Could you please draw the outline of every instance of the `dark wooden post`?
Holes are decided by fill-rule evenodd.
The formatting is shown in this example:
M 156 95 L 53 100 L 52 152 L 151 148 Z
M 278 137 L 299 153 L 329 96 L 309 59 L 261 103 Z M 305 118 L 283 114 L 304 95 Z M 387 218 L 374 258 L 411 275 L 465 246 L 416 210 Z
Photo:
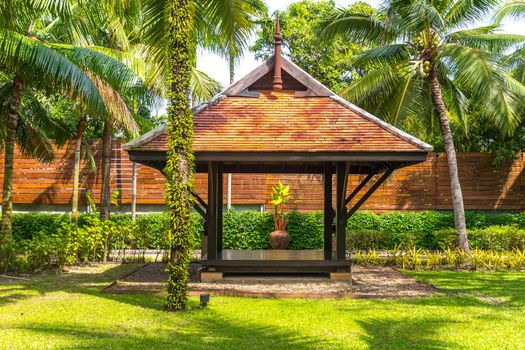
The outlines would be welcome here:
M 218 168 L 217 162 L 208 162 L 208 200 L 207 223 L 208 245 L 207 260 L 213 260 L 217 259 L 217 217 L 217 198 Z
M 346 163 L 337 163 L 336 168 L 336 258 L 339 260 L 346 260 L 346 234 L 347 212 L 345 202 L 348 177 L 348 167 Z
M 324 260 L 332 260 L 332 236 L 333 214 L 332 191 L 332 173 L 331 164 L 325 164 L 324 169 Z
M 222 255 L 223 227 L 222 229 L 223 223 L 223 180 L 224 176 L 223 165 L 222 163 L 218 163 L 217 172 L 218 170 L 217 177 L 217 206 L 216 204 L 217 212 L 217 246 L 218 258 L 221 259 Z

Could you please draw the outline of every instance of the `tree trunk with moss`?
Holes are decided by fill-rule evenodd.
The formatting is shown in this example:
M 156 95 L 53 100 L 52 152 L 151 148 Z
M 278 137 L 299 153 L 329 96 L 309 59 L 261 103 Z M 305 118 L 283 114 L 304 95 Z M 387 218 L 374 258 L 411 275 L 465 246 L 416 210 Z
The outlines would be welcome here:
M 451 189 L 454 213 L 455 227 L 458 232 L 459 245 L 462 250 L 469 253 L 469 246 L 466 227 L 466 223 L 464 205 L 461 187 L 459 179 L 459 174 L 455 147 L 451 130 L 447 115 L 446 108 L 444 103 L 440 84 L 435 69 L 432 69 L 429 74 L 430 89 L 433 103 L 439 118 L 442 135 L 444 142 L 448 165 L 451 184 Z
M 107 120 L 104 124 L 103 138 L 102 143 L 102 179 L 101 200 L 99 212 L 100 212 L 100 220 L 108 220 L 110 216 L 111 195 L 110 192 L 110 183 L 112 148 L 112 134 L 113 130 L 111 121 Z
M 12 237 L 12 188 L 14 161 L 14 156 L 16 141 L 16 135 L 19 119 L 19 110 L 24 86 L 21 77 L 15 76 L 13 83 L 13 94 L 9 114 L 4 150 L 4 173 L 3 186 L 2 209 L 1 227 L 0 236 L 0 266 L 7 267 Z
M 170 100 L 167 131 L 169 148 L 165 173 L 167 179 L 166 190 L 166 201 L 170 218 L 170 257 L 167 268 L 168 276 L 168 292 L 165 306 L 167 310 L 175 311 L 186 309 L 188 301 L 187 297 L 189 276 L 188 270 L 191 254 L 191 227 L 190 206 L 192 183 L 192 171 L 194 167 L 194 156 L 192 150 L 193 116 L 190 107 L 188 95 L 190 83 L 190 67 L 192 51 L 195 46 L 191 43 L 194 20 L 194 8 L 192 0 L 170 0 L 167 4 L 167 13 L 169 17 L 169 37 L 168 42 L 169 62 L 170 66 L 168 79 Z
M 74 179 L 72 201 L 72 219 L 75 224 L 78 224 L 78 214 L 79 192 L 80 172 L 81 150 L 85 121 L 85 115 L 81 112 L 80 120 L 78 126 L 76 141 L 75 145 L 74 162 Z

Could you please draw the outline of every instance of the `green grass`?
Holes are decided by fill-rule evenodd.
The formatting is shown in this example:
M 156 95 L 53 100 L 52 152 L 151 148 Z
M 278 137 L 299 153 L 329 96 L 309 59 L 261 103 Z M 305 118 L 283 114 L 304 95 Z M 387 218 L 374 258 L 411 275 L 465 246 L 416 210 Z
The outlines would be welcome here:
M 204 310 L 197 309 L 197 299 L 192 299 L 192 311 L 181 313 L 167 313 L 162 311 L 163 297 L 151 295 L 120 295 L 100 293 L 101 288 L 138 266 L 130 265 L 107 265 L 58 276 L 48 274 L 34 277 L 28 281 L 0 279 L 0 348 L 5 349 L 193 349 L 465 349 L 525 349 L 525 273 L 408 272 L 415 277 L 434 284 L 448 293 L 442 295 L 424 298 L 389 300 L 293 300 L 236 298 L 212 296 L 211 304 Z

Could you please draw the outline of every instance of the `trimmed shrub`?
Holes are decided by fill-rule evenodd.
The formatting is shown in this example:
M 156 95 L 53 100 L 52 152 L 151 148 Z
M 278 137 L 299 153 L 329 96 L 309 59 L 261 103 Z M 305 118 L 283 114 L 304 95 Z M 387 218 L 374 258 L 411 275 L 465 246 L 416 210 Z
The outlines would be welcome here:
M 69 215 L 39 214 L 15 214 L 13 220 L 13 255 L 10 264 L 12 268 L 22 271 L 28 271 L 79 262 L 100 261 L 113 249 L 164 250 L 170 246 L 167 232 L 170 224 L 167 214 L 156 214 L 138 215 L 135 222 L 126 214 L 114 214 L 109 221 L 101 222 L 96 214 L 79 215 L 79 224 L 77 228 L 72 224 Z M 457 234 L 453 227 L 453 213 L 432 211 L 420 212 L 391 212 L 379 215 L 364 210 L 352 216 L 348 223 L 348 248 L 355 250 L 413 249 L 438 250 L 455 249 L 457 245 Z M 489 250 L 500 252 L 515 250 L 525 250 L 525 214 L 467 212 L 468 234 L 472 249 Z M 273 221 L 271 212 L 245 211 L 228 211 L 223 214 L 223 248 L 228 249 L 270 249 L 269 234 L 273 229 Z M 323 216 L 321 212 L 289 212 L 287 230 L 291 236 L 290 249 L 321 249 L 323 245 Z M 194 212 L 192 220 L 193 249 L 199 249 L 202 244 L 203 220 Z

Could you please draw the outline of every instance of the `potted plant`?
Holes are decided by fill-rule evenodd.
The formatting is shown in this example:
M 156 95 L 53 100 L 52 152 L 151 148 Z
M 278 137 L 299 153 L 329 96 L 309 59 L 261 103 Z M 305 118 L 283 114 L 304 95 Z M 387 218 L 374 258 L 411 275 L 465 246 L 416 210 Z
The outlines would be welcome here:
M 290 241 L 290 235 L 286 231 L 286 215 L 285 210 L 286 204 L 291 198 L 290 189 L 289 185 L 284 186 L 280 180 L 277 185 L 273 186 L 272 191 L 272 198 L 271 202 L 274 206 L 274 226 L 275 230 L 270 234 L 269 239 L 273 249 L 286 249 Z

